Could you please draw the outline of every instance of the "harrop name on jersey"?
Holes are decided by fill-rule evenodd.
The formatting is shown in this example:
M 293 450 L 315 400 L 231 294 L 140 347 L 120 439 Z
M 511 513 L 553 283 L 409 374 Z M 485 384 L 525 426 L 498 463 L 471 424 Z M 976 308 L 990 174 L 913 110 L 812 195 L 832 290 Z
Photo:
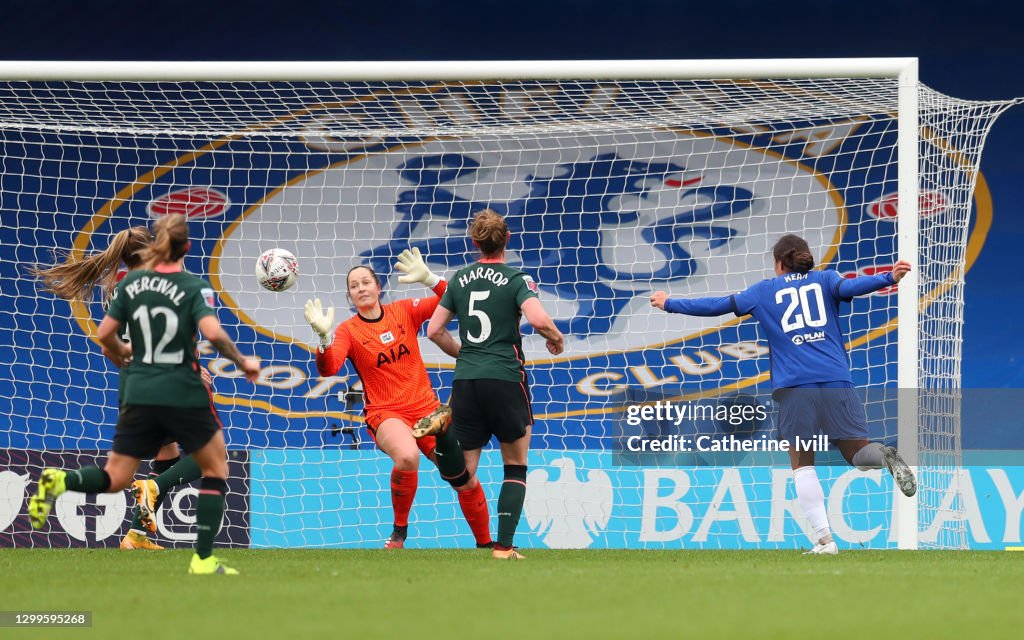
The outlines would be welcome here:
M 493 283 L 497 286 L 504 286 L 508 284 L 509 278 L 500 272 L 491 267 L 479 266 L 463 274 L 458 277 L 459 284 L 463 287 L 476 280 L 481 279 L 487 280 Z

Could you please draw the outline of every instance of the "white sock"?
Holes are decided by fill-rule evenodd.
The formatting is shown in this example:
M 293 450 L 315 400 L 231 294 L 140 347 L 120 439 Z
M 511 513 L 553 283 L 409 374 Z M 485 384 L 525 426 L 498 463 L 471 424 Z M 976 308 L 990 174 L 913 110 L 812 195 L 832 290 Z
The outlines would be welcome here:
M 884 467 L 884 448 L 882 444 L 877 442 L 872 442 L 863 447 L 854 454 L 851 461 L 852 465 L 862 471 L 873 469 L 878 469 Z
M 825 496 L 814 466 L 806 466 L 794 469 L 794 480 L 798 499 L 814 534 L 814 540 L 819 543 L 826 543 L 831 541 L 831 533 L 825 506 Z

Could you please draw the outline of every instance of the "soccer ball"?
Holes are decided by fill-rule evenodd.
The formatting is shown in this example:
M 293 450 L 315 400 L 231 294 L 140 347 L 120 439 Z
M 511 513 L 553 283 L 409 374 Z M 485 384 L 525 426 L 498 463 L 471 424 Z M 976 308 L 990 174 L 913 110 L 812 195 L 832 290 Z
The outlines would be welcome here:
M 255 269 L 255 274 L 260 285 L 265 289 L 276 292 L 287 290 L 295 284 L 298 274 L 297 260 L 291 252 L 277 247 L 266 251 L 258 258 Z

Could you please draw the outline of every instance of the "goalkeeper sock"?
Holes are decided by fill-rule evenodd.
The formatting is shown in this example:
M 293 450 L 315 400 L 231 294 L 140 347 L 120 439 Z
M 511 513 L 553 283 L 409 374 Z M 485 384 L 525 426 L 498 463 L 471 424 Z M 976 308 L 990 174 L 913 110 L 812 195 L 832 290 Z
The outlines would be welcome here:
M 66 472 L 65 481 L 65 489 L 68 491 L 73 491 L 91 494 L 106 493 L 109 489 L 111 484 L 111 480 L 108 473 L 104 470 L 94 466 L 91 466 Z
M 172 487 L 195 481 L 201 477 L 201 471 L 197 462 L 189 455 L 176 460 L 169 467 L 157 468 L 157 462 L 153 463 L 154 470 L 158 470 L 159 475 L 154 479 L 158 487 L 160 497 L 164 496 Z
M 394 525 L 401 527 L 408 526 L 408 518 L 418 486 L 418 471 L 408 471 L 393 469 L 391 475 L 391 492 L 394 515 Z
M 458 492 L 458 498 L 461 509 L 478 545 L 486 545 L 492 542 L 489 526 L 490 521 L 485 492 L 479 481 L 474 489 Z
M 197 516 L 197 529 L 196 552 L 200 559 L 204 559 L 212 555 L 213 543 L 220 527 L 225 507 L 225 495 L 228 489 L 227 483 L 224 479 L 202 477 L 196 508 Z
M 851 460 L 851 464 L 860 470 L 879 469 L 884 466 L 884 447 L 881 443 L 873 442 L 867 444 L 855 453 Z
M 814 466 L 806 466 L 794 470 L 794 480 L 798 500 L 813 532 L 815 542 L 819 542 L 831 535 L 825 504 L 825 497 Z
M 498 524 L 497 547 L 507 549 L 513 547 L 513 540 L 522 511 L 526 492 L 526 485 L 527 465 L 504 465 L 504 480 L 499 494 L 497 507 L 498 515 Z

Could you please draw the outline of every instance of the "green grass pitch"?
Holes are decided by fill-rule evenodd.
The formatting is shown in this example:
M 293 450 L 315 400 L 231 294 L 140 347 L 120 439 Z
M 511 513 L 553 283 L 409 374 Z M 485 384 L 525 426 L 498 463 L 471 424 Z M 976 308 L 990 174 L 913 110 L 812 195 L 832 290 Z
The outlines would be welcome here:
M 516 563 L 491 560 L 487 551 L 463 550 L 223 550 L 220 555 L 243 573 L 238 577 L 186 575 L 191 551 L 123 552 L 116 550 L 52 550 L 0 549 L 0 610 L 93 610 L 92 629 L 0 629 L 0 638 L 107 638 L 182 639 L 333 638 L 460 639 L 617 638 L 1019 638 L 1024 631 L 1024 554 L 997 552 L 845 552 L 836 557 L 805 557 L 794 551 L 525 551 L 529 559 Z

